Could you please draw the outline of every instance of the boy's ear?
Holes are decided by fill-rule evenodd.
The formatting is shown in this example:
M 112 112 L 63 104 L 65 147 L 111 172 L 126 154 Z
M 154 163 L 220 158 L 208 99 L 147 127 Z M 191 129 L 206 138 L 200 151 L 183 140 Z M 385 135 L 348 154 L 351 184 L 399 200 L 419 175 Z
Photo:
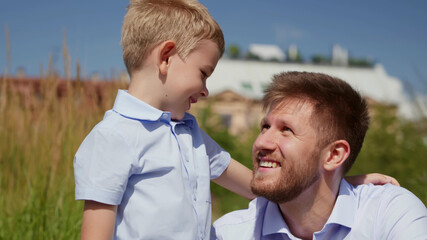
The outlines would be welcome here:
M 350 147 L 348 142 L 344 140 L 337 140 L 330 144 L 326 148 L 326 155 L 324 159 L 323 165 L 324 169 L 328 171 L 332 171 L 340 167 L 347 159 L 350 153 Z
M 171 60 L 171 56 L 175 54 L 176 52 L 176 45 L 174 41 L 169 40 L 161 43 L 159 47 L 159 51 L 158 62 L 159 70 L 162 75 L 166 75 L 167 74 L 167 70 L 169 66 Z

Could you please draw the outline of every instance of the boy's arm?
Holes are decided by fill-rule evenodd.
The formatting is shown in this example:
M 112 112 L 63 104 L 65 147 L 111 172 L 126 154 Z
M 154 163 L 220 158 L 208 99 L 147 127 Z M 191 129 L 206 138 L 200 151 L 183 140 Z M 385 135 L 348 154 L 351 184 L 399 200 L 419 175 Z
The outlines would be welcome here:
M 390 176 L 385 175 L 377 173 L 371 173 L 369 174 L 358 175 L 352 176 L 346 176 L 345 179 L 348 182 L 353 185 L 356 185 L 367 184 L 371 183 L 375 185 L 383 185 L 389 183 L 394 184 L 392 185 L 400 186 L 400 185 L 396 179 Z
M 218 178 L 211 180 L 221 186 L 242 196 L 250 200 L 256 197 L 252 192 L 250 187 L 250 183 L 252 179 L 252 171 L 240 163 L 233 159 L 232 158 L 229 165 L 226 169 Z
M 109 205 L 101 203 L 95 201 L 85 200 L 83 216 L 81 234 L 81 240 L 92 239 L 107 240 L 111 240 L 113 237 L 115 226 L 117 207 L 116 205 Z
M 233 159 L 232 158 L 229 165 L 226 169 L 218 178 L 212 180 L 213 182 L 250 200 L 256 197 L 252 192 L 250 188 L 250 183 L 252 179 L 252 171 L 240 163 Z M 355 185 L 366 184 L 371 183 L 375 185 L 383 185 L 389 183 L 394 184 L 392 185 L 400 186 L 397 180 L 393 177 L 377 173 L 372 173 L 368 174 L 359 175 L 351 176 L 346 176 L 345 178 L 350 184 Z

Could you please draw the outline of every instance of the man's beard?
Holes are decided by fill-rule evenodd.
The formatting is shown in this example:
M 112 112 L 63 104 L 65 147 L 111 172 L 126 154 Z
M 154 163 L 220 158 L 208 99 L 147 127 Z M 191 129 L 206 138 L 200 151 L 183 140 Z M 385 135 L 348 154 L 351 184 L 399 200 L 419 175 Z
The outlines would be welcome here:
M 251 182 L 251 189 L 254 194 L 264 197 L 269 200 L 276 203 L 282 203 L 290 201 L 295 198 L 319 179 L 319 172 L 317 168 L 318 166 L 316 161 L 319 159 L 320 151 L 316 151 L 311 155 L 310 160 L 305 166 L 299 164 L 297 168 L 294 163 L 286 160 L 282 162 L 280 178 L 274 182 L 267 183 L 263 176 L 256 176 L 256 169 L 253 170 L 254 176 Z

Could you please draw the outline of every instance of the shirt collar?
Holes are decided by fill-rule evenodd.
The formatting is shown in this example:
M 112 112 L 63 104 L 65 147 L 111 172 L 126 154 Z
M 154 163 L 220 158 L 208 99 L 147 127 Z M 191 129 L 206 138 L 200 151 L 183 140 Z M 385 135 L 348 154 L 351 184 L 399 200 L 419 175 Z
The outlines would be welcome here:
M 332 212 L 325 226 L 325 227 L 329 224 L 336 224 L 351 228 L 353 224 L 356 211 L 357 204 L 352 190 L 353 186 L 351 185 L 343 179 L 341 180 L 339 194 L 335 204 Z M 285 233 L 290 236 L 293 236 L 288 227 L 282 216 L 279 208 L 277 204 L 269 201 L 265 211 L 263 224 L 262 231 L 262 235 L 265 236 L 271 234 L 281 233 Z
M 125 90 L 119 90 L 112 110 L 127 118 L 146 121 L 161 121 L 171 123 L 171 112 L 164 112 L 150 105 L 131 95 Z M 188 113 L 186 113 L 181 121 L 177 121 L 178 124 L 181 123 L 185 124 L 193 128 L 196 122 L 195 117 Z
M 289 235 L 291 234 L 287 225 L 282 216 L 279 208 L 277 204 L 273 202 L 270 201 L 269 200 L 265 211 L 263 224 L 262 229 L 262 235 L 264 236 L 272 234 L 281 233 L 285 233 Z
M 332 212 L 326 224 L 326 225 L 331 224 L 336 224 L 351 228 L 353 224 L 356 212 L 357 204 L 356 199 L 353 192 L 353 186 L 343 179 L 341 180 L 339 194 L 336 201 Z

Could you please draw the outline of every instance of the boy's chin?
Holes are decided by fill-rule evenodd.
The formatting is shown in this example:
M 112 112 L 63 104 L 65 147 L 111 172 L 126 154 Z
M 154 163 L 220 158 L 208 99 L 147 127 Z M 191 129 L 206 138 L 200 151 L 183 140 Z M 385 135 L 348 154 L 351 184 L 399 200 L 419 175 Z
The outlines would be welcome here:
M 171 116 L 171 120 L 176 121 L 180 121 L 184 118 L 185 112 L 181 112 L 183 113 L 177 113 Z

